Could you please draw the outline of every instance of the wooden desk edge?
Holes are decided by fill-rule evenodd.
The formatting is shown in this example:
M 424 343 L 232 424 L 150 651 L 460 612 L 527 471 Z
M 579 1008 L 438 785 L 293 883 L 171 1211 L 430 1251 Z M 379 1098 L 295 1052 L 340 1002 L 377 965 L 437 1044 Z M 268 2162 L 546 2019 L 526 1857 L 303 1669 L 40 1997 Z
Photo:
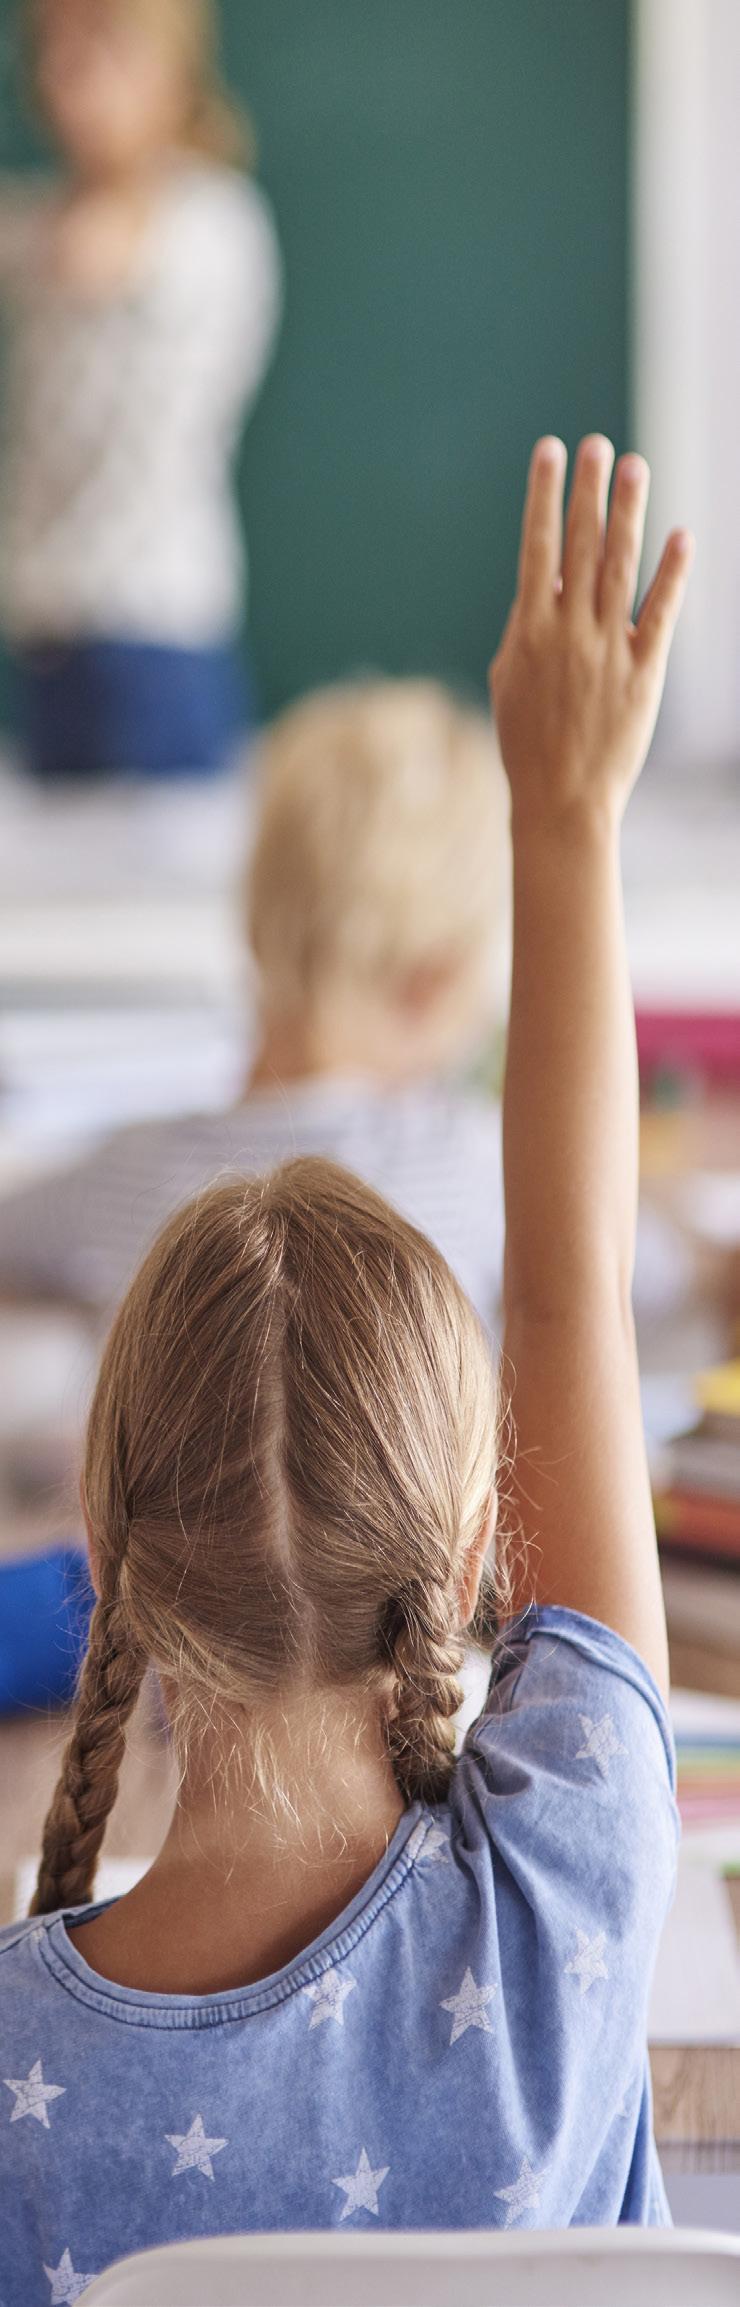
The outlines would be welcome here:
M 685 2144 L 708 2146 L 737 2144 L 740 2151 L 740 2044 L 712 2044 L 672 2045 L 660 2044 L 649 2046 L 653 2086 L 655 2131 L 658 2145 Z

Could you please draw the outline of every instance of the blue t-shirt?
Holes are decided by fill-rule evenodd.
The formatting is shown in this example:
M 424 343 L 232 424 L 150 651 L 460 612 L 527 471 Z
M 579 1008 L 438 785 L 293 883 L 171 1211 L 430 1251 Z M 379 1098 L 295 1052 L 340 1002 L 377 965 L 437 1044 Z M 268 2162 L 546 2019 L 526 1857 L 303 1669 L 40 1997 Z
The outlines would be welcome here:
M 202 1996 L 149 1994 L 104 1981 L 70 1944 L 63 1913 L 0 1932 L 0 2067 L 5 2105 L 0 2174 L 3 2307 L 59 2307 L 119 2255 L 172 2240 L 240 2230 L 319 2229 L 345 2224 L 406 2229 L 668 2222 L 652 2131 L 645 2020 L 656 1946 L 674 1883 L 677 1832 L 670 1725 L 656 1687 L 641 1660 L 611 1631 L 564 1609 L 531 1610 L 499 1641 L 486 1710 L 467 1738 L 445 1806 L 408 1808 L 383 1859 L 351 1905 L 298 1959 L 257 1985 Z

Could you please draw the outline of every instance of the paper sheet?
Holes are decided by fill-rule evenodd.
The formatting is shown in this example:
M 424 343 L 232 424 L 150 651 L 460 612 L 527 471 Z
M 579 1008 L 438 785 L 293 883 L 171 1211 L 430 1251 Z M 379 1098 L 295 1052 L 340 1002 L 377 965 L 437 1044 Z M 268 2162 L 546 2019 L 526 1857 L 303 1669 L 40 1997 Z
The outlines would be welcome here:
M 670 1709 L 675 1738 L 690 1740 L 703 1736 L 740 1739 L 740 1700 L 677 1688 L 672 1691 Z
M 693 2043 L 740 2043 L 740 1959 L 732 1910 L 724 1882 L 712 1865 L 696 1862 L 683 1850 L 679 1862 L 676 1896 L 661 1939 L 649 2012 L 648 2030 L 650 2042 Z

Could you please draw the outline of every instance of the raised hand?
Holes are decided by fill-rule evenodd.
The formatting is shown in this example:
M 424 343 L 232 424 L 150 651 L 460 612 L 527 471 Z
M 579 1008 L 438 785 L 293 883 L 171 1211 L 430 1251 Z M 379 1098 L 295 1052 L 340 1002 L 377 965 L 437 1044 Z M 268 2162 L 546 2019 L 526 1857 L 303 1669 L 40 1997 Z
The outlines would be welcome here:
M 563 536 L 563 502 L 567 458 L 563 443 L 553 436 L 540 440 L 533 451 L 523 520 L 517 594 L 491 672 L 491 687 L 503 757 L 512 792 L 514 812 L 553 821 L 581 808 L 621 812 L 646 756 L 657 717 L 669 651 L 692 560 L 693 540 L 687 529 L 672 531 L 635 623 L 632 616 L 649 488 L 649 471 L 643 458 L 628 454 L 617 462 L 607 520 L 607 505 L 614 452 L 606 438 L 595 434 L 580 442 Z
M 504 1100 L 505 1201 L 504 1350 L 512 1381 L 516 1445 L 513 1484 L 522 1535 L 532 1546 L 520 1554 L 513 1574 L 514 1600 L 557 1602 L 600 1619 L 640 1649 L 661 1685 L 667 1682 L 667 1651 L 630 1303 L 637 1198 L 638 1079 L 619 864 L 619 818 L 649 746 L 693 548 L 687 531 L 673 532 L 636 622 L 632 617 L 648 490 L 648 467 L 636 456 L 618 464 L 606 521 L 613 450 L 599 435 L 580 444 L 563 539 L 564 448 L 558 440 L 542 440 L 534 451 L 525 508 L 516 600 L 491 675 L 502 752 L 512 792 L 514 915 L 512 983 Z

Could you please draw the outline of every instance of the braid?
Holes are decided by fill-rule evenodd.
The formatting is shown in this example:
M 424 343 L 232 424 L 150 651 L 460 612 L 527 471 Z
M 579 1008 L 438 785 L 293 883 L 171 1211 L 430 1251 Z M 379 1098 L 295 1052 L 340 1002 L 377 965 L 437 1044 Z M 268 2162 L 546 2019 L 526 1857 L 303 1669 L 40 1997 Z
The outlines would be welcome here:
M 449 1583 L 430 1582 L 411 1585 L 393 1606 L 383 1641 L 396 1676 L 395 1702 L 388 1728 L 389 1745 L 398 1783 L 407 1801 L 419 1798 L 431 1801 L 443 1800 L 448 1790 L 454 1757 L 454 1720 L 464 1697 L 458 1681 L 465 1648 L 456 1627 L 458 1609 L 456 1593 Z
M 498 1551 L 499 1555 L 496 1570 L 492 1570 L 488 1563 L 484 1563 L 479 1594 L 471 1622 L 468 1639 L 483 1650 L 491 1650 L 497 1640 L 502 1622 L 509 1613 L 507 1607 L 509 1591 L 506 1575 L 506 1562 L 501 1560 L 502 1547 L 499 1540 Z
M 117 1589 L 110 1598 L 100 1598 L 94 1611 L 71 1735 L 64 1753 L 59 1779 L 45 1823 L 40 1867 L 31 1913 L 40 1914 L 83 1903 L 91 1896 L 98 1855 L 115 1796 L 125 1741 L 125 1728 L 139 1692 L 147 1661 L 131 1633 Z

